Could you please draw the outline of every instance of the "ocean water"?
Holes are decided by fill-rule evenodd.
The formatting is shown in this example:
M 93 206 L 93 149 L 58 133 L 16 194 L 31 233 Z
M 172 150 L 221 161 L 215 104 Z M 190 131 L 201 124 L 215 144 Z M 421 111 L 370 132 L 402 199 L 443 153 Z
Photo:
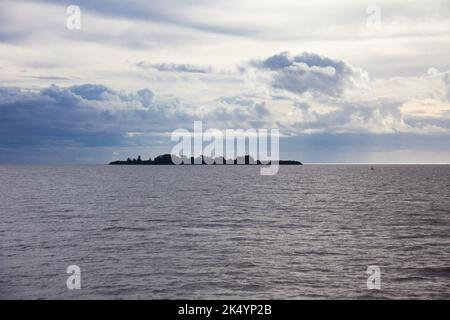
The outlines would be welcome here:
M 402 299 L 450 299 L 450 165 L 376 165 L 372 171 L 367 165 L 306 165 L 281 167 L 278 176 L 261 176 L 257 167 L 231 166 L 0 166 L 0 298 L 45 299 L 263 299 Z M 77 264 L 81 270 L 81 290 L 67 290 L 66 267 Z M 380 267 L 381 290 L 367 290 L 367 268 L 370 264 Z

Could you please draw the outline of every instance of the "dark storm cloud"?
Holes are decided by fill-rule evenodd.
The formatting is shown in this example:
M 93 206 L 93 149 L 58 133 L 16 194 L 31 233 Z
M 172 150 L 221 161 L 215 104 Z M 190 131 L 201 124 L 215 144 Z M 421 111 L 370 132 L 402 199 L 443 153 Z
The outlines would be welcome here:
M 148 147 L 163 152 L 170 152 L 170 139 L 167 134 L 178 128 L 191 129 L 194 120 L 204 120 L 205 124 L 210 123 L 212 127 L 228 124 L 233 128 L 268 114 L 264 102 L 256 102 L 249 106 L 240 106 L 230 105 L 218 108 L 200 118 L 182 106 L 177 100 L 162 103 L 155 100 L 153 92 L 147 88 L 134 92 L 116 91 L 103 85 L 93 84 L 84 84 L 65 88 L 54 85 L 38 90 L 25 90 L 17 88 L 0 87 L 0 162 L 8 163 L 13 162 L 85 162 L 106 161 L 108 155 L 118 150 L 131 149 L 136 150 Z
M 53 85 L 39 91 L 26 91 L 15 88 L 0 88 L 0 147 L 35 146 L 55 145 L 98 146 L 125 145 L 129 143 L 127 136 L 128 132 L 169 130 L 177 121 L 179 114 L 175 105 L 166 104 L 161 105 L 153 101 L 153 92 L 147 88 L 133 93 L 117 92 L 101 85 L 86 84 L 64 88 Z M 182 115 L 183 120 L 189 116 Z
M 165 134 L 179 128 L 190 128 L 194 120 L 203 120 L 221 128 L 226 124 L 234 128 L 270 114 L 263 101 L 253 101 L 247 106 L 242 105 L 244 100 L 235 97 L 207 114 L 197 116 L 192 108 L 184 108 L 178 100 L 159 102 L 155 100 L 153 91 L 144 89 L 133 92 L 116 91 L 103 85 L 95 84 L 82 84 L 65 88 L 53 85 L 37 91 L 0 87 L 0 148 L 73 146 L 80 147 L 119 147 L 151 143 L 152 135 Z M 229 104 L 234 101 L 239 104 Z
M 217 107 L 209 113 L 200 116 L 188 112 L 178 102 L 168 103 L 159 103 L 151 90 L 145 89 L 134 92 L 116 91 L 103 85 L 93 84 L 85 84 L 64 88 L 53 85 L 38 91 L 24 90 L 16 88 L 0 88 L 0 162 L 106 162 L 112 153 L 120 150 L 124 156 L 134 155 L 135 151 L 130 155 L 128 150 L 142 150 L 147 147 L 162 152 L 169 152 L 171 144 L 169 137 L 163 134 L 178 128 L 191 129 L 194 120 L 203 120 L 206 128 L 269 128 L 270 112 L 264 102 L 247 96 L 230 96 L 219 99 Z M 361 127 L 351 134 L 354 118 L 358 119 L 371 131 L 370 124 L 375 122 L 375 129 L 386 118 L 401 122 L 401 116 L 396 102 L 385 102 L 375 105 L 353 104 L 342 105 L 335 111 L 325 114 L 316 114 L 308 104 L 300 102 L 296 104 L 297 108 L 309 116 L 306 120 L 288 124 L 278 123 L 281 132 L 298 138 L 281 139 L 282 153 L 296 154 L 296 158 L 308 161 L 350 161 L 351 157 L 344 156 L 349 149 L 352 153 L 352 157 L 357 157 L 359 152 L 391 152 L 405 147 L 414 150 L 431 150 L 441 148 L 448 148 L 448 137 L 443 135 L 438 138 L 405 133 L 394 134 L 381 134 L 361 133 Z M 433 124 L 432 120 L 424 119 L 419 123 L 410 124 L 419 127 L 427 123 Z M 301 135 L 302 130 L 317 130 L 317 134 Z

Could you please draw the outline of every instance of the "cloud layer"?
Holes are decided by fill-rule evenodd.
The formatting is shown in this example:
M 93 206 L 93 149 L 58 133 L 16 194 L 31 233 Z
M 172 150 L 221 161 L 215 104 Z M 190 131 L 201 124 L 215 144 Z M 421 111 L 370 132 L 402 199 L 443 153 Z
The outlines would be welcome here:
M 345 62 L 311 53 L 294 55 L 284 52 L 262 59 L 251 60 L 230 74 L 243 85 L 232 91 L 233 95 L 223 95 L 219 91 L 213 98 L 197 103 L 193 101 L 184 102 L 175 96 L 160 95 L 147 88 L 134 91 L 116 90 L 100 84 L 83 84 L 64 87 L 53 85 L 36 90 L 5 87 L 0 88 L 0 146 L 3 150 L 30 147 L 36 148 L 85 147 L 112 148 L 143 147 L 153 143 L 167 143 L 170 132 L 178 128 L 190 129 L 194 120 L 202 120 L 206 127 L 223 129 L 230 128 L 279 128 L 283 136 L 292 138 L 315 134 L 327 135 L 346 134 L 391 134 L 441 136 L 450 134 L 449 73 L 431 69 L 421 77 L 370 81 L 365 72 L 354 67 Z M 169 68 L 158 72 L 178 74 L 195 73 Z M 403 89 L 407 86 L 419 88 L 413 91 Z
M 446 139 L 450 130 L 450 8 L 448 1 L 408 2 L 402 0 L 378 1 L 382 19 L 377 31 L 367 27 L 367 5 L 355 0 L 341 2 L 319 1 L 313 5 L 294 0 L 280 1 L 233 0 L 205 1 L 120 1 L 77 1 L 82 13 L 81 30 L 67 30 L 66 25 L 68 1 L 0 0 L 0 155 L 0 163 L 12 157 L 48 159 L 58 153 L 64 159 L 83 154 L 81 162 L 121 156 L 134 150 L 153 153 L 170 149 L 168 133 L 177 128 L 191 128 L 193 120 L 203 120 L 206 127 L 224 128 L 279 128 L 287 142 L 283 145 L 291 151 L 313 141 L 327 145 L 328 150 L 348 147 L 347 142 L 354 143 L 354 150 L 366 150 L 362 144 L 370 140 L 381 141 L 374 152 L 391 152 L 407 154 L 432 145 L 437 158 L 428 153 L 423 158 L 450 160 Z M 318 160 L 328 158 L 315 152 L 308 149 Z M 397 139 L 406 141 L 404 146 L 393 142 Z M 316 137 L 327 137 L 329 144 Z M 89 156 L 95 148 L 97 156 Z M 414 148 L 413 139 L 420 142 Z

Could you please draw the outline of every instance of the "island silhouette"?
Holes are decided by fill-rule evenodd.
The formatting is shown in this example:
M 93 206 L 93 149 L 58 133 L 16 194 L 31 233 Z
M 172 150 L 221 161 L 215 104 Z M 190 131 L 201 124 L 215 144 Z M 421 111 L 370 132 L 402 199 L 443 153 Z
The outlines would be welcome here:
M 231 159 L 226 160 L 226 159 L 222 157 L 214 158 L 203 156 L 203 155 L 196 158 L 192 157 L 183 157 L 173 156 L 170 154 L 164 154 L 156 157 L 152 160 L 151 158 L 147 160 L 142 160 L 140 155 L 138 158 L 129 158 L 124 161 L 114 161 L 109 163 L 109 165 L 175 165 L 172 160 L 172 158 L 177 159 L 177 162 L 181 165 L 250 165 L 269 165 L 272 163 L 270 162 L 262 164 L 260 160 L 255 160 L 247 154 L 243 157 L 239 157 L 233 160 Z M 302 163 L 298 161 L 290 160 L 281 160 L 273 162 L 282 165 L 302 165 Z

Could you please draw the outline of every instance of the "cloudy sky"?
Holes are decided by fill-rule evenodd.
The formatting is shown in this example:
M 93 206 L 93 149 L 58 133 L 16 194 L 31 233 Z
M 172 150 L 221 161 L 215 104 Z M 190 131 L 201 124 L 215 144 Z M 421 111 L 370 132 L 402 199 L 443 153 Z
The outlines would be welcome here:
M 192 129 L 194 120 L 202 120 L 205 128 L 279 128 L 282 136 L 280 143 L 282 158 L 297 159 L 305 162 L 450 163 L 450 0 L 409 1 L 403 0 L 378 1 L 216 0 L 46 1 L 0 0 L 0 163 L 99 163 L 141 154 L 144 158 L 171 151 L 170 133 L 177 128 Z M 81 10 L 81 29 L 67 29 L 68 5 L 78 5 Z

